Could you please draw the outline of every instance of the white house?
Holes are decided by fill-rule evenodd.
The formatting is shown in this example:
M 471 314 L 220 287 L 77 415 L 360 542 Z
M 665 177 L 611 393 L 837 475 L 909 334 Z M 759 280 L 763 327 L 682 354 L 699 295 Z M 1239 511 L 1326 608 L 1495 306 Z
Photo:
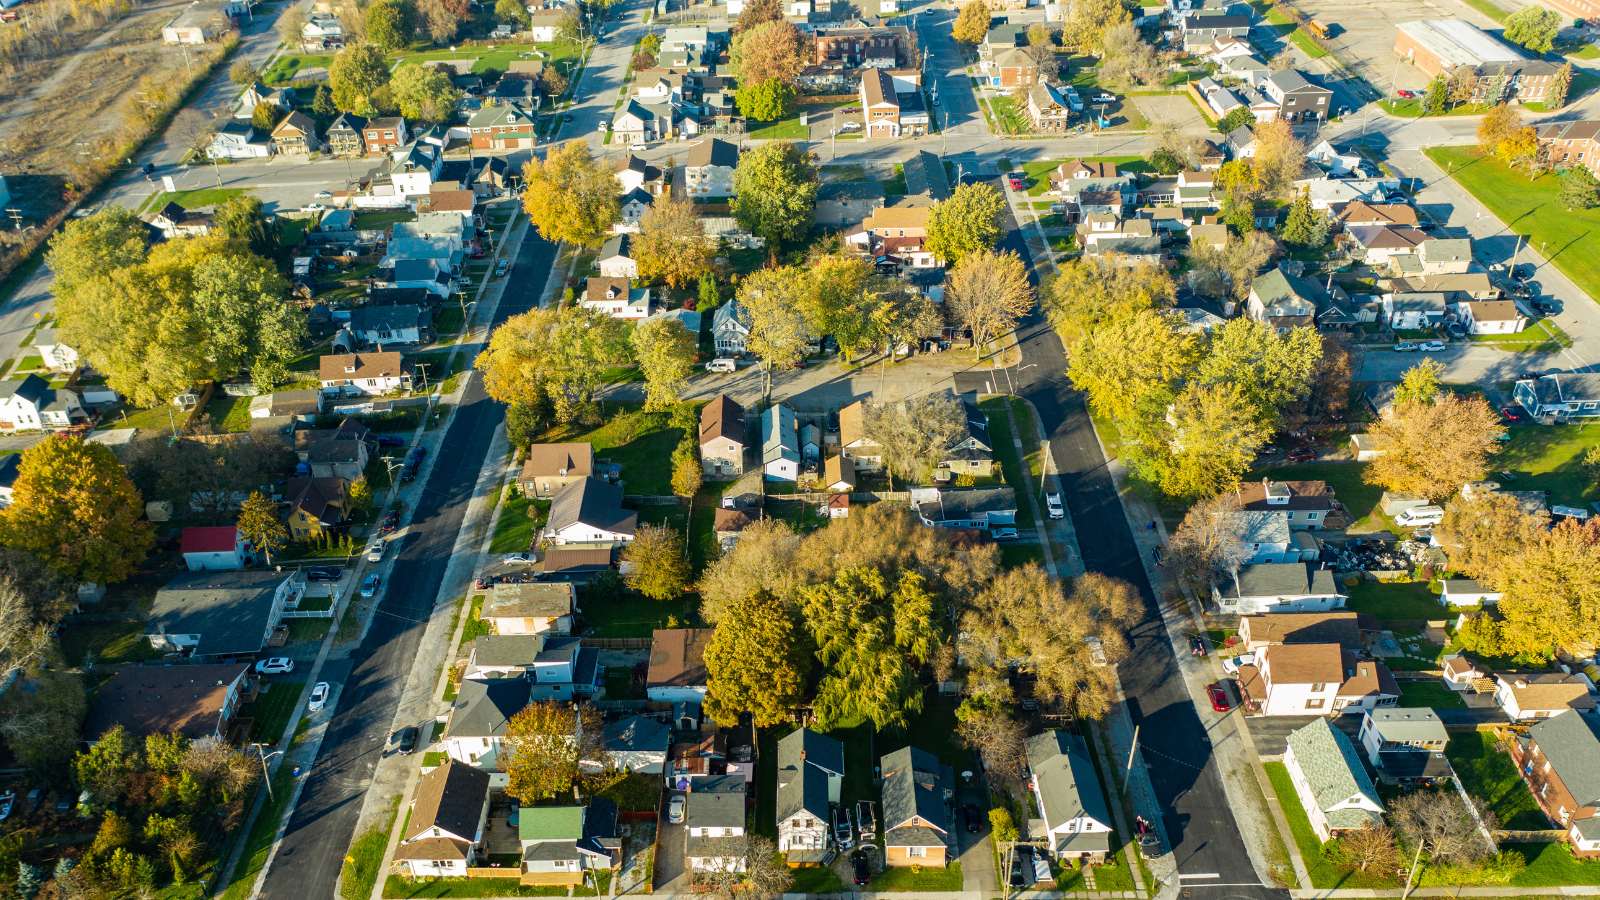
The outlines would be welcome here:
M 692 196 L 731 196 L 733 192 L 733 176 L 738 163 L 739 152 L 736 144 L 714 138 L 691 143 L 685 168 L 685 177 L 688 193 Z
M 80 396 L 70 388 L 51 388 L 48 382 L 37 375 L 29 375 L 22 379 L 0 382 L 0 431 L 26 431 L 68 427 L 87 418 Z
M 554 494 L 544 536 L 556 544 L 583 543 L 603 543 L 618 546 L 633 540 L 637 529 L 637 512 L 621 508 L 623 487 L 589 477 L 568 484 Z
M 1291 562 L 1240 566 L 1219 582 L 1212 583 L 1212 599 L 1223 614 L 1288 613 L 1324 612 L 1345 606 L 1345 598 L 1334 579 L 1332 572 L 1324 569 L 1309 571 L 1303 562 Z
M 1518 333 L 1526 327 L 1527 319 L 1512 300 L 1475 300 L 1457 302 L 1453 308 L 1464 330 L 1472 334 L 1507 334 Z
M 466 876 L 466 868 L 476 862 L 483 839 L 489 808 L 490 773 L 448 758 L 444 763 L 423 775 L 415 791 L 405 831 L 394 855 L 394 860 L 414 877 Z
M 794 482 L 798 480 L 801 459 L 795 410 L 779 403 L 764 412 L 761 417 L 762 459 L 765 477 L 770 480 Z
M 1382 663 L 1364 659 L 1336 644 L 1271 644 L 1256 651 L 1255 665 L 1241 666 L 1238 683 L 1245 708 L 1259 715 L 1324 715 L 1395 706 L 1399 697 L 1399 687 L 1392 674 Z
M 1010 486 L 965 488 L 914 487 L 910 492 L 911 503 L 921 522 L 926 527 L 973 529 L 996 529 L 1015 525 L 1017 509 L 1015 490 Z
M 1241 552 L 1249 554 L 1246 562 L 1253 565 L 1276 564 L 1292 558 L 1289 550 L 1292 536 L 1287 513 L 1283 510 L 1242 510 L 1232 514 L 1230 524 L 1236 541 L 1241 547 Z
M 1377 769 L 1384 768 L 1383 755 L 1387 753 L 1442 752 L 1448 743 L 1448 736 L 1444 724 L 1431 708 L 1394 708 L 1364 711 L 1358 737 L 1370 763 Z
M 270 157 L 274 152 L 274 147 L 269 134 L 257 135 L 250 122 L 227 121 L 214 134 L 206 152 L 208 157 L 216 159 L 245 159 Z
M 423 306 L 361 306 L 350 310 L 349 328 L 354 338 L 369 345 L 379 346 L 416 345 L 432 340 L 432 313 Z
M 540 9 L 530 13 L 530 24 L 528 30 L 531 40 L 537 43 L 544 43 L 553 42 L 565 13 L 558 9 L 545 10 Z
M 609 278 L 638 278 L 637 264 L 631 254 L 631 237 L 627 233 L 613 236 L 604 243 L 598 256 L 598 265 L 602 276 Z
M 12 452 L 0 457 L 0 508 L 8 507 L 13 501 L 14 497 L 14 487 L 18 474 L 21 454 Z
M 472 642 L 472 648 L 463 677 L 484 680 L 500 678 L 521 678 L 530 676 L 534 661 L 545 647 L 543 634 L 529 634 L 491 634 L 481 636 Z
M 433 183 L 439 179 L 443 164 L 443 150 L 434 144 L 419 140 L 410 144 L 396 148 L 392 151 L 388 175 L 395 194 L 402 198 L 412 198 L 430 194 Z
M 746 795 L 744 791 L 723 791 L 709 792 L 693 791 L 688 795 L 684 818 L 684 826 L 688 833 L 686 856 L 690 869 L 696 871 L 746 871 L 748 860 L 732 851 L 728 845 L 737 843 L 719 839 L 744 836 L 746 817 Z
M 76 349 L 62 342 L 60 330 L 55 328 L 43 328 L 36 332 L 34 346 L 47 366 L 57 371 L 72 371 L 78 367 L 80 358 Z
M 619 770 L 643 773 L 660 773 L 666 761 L 671 742 L 672 730 L 670 724 L 636 714 L 618 722 L 606 724 L 604 737 L 606 750 L 610 753 L 612 762 Z
M 320 357 L 320 385 L 324 394 L 334 396 L 379 396 L 411 388 L 412 363 L 398 352 L 389 352 L 330 355 Z
M 839 802 L 844 774 L 844 749 L 840 742 L 803 727 L 778 741 L 776 812 L 779 851 L 787 854 L 790 865 L 805 862 L 821 863 L 829 852 L 828 819 L 830 804 Z
M 709 476 L 736 475 L 742 474 L 744 469 L 743 460 L 747 438 L 744 409 L 725 394 L 720 394 L 703 408 L 700 421 L 699 439 L 704 473 Z
M 480 619 L 489 624 L 497 635 L 565 635 L 570 633 L 575 605 L 575 590 L 570 582 L 503 582 L 492 585 L 480 612 Z
M 1029 785 L 1044 823 L 1048 851 L 1054 858 L 1102 861 L 1110 850 L 1112 821 L 1095 767 L 1083 738 L 1065 731 L 1048 731 L 1028 739 L 1026 746 L 1029 770 Z
M 1441 583 L 1440 604 L 1449 607 L 1463 607 L 1476 608 L 1482 606 L 1495 605 L 1504 595 L 1500 592 L 1491 590 L 1473 579 L 1442 579 Z
M 144 634 L 154 649 L 164 652 L 188 652 L 192 658 L 251 656 L 263 650 L 287 605 L 299 602 L 305 591 L 305 576 L 300 573 L 257 569 L 253 570 L 192 572 L 178 575 L 157 591 Z
M 188 527 L 183 530 L 181 538 L 181 551 L 189 571 L 241 570 L 249 556 L 249 541 L 245 539 L 236 526 L 219 526 L 215 527 Z
M 883 467 L 880 445 L 865 434 L 866 400 L 859 400 L 839 411 L 839 427 L 841 455 L 851 458 L 856 473 L 876 472 Z
M 750 333 L 749 316 L 744 307 L 736 298 L 717 307 L 713 317 L 712 334 L 716 352 L 719 357 L 742 357 L 747 351 L 747 340 Z
M 1324 841 L 1331 840 L 1347 832 L 1381 826 L 1384 807 L 1349 738 L 1323 720 L 1317 720 L 1289 734 L 1283 761 L 1295 786 L 1297 795 L 1317 835 Z
M 1588 690 L 1588 684 L 1580 676 L 1558 673 L 1530 673 L 1507 672 L 1496 675 L 1495 701 L 1513 722 L 1529 721 L 1548 718 L 1574 710 L 1587 713 L 1595 708 L 1595 703 Z
M 588 278 L 586 287 L 580 298 L 580 305 L 585 308 L 601 311 L 612 317 L 629 321 L 638 321 L 648 317 L 651 310 L 651 295 L 649 289 L 631 289 L 627 278 L 619 277 Z
M 586 879 L 612 867 L 614 856 L 622 847 L 615 834 L 619 810 L 611 800 L 591 797 L 588 806 L 522 807 L 518 813 L 518 837 L 522 848 L 521 883 L 548 886 L 581 886 Z
M 704 628 L 681 629 L 658 629 L 653 632 L 646 686 L 648 699 L 653 702 L 664 703 L 688 702 L 698 704 L 704 703 L 708 687 L 708 674 L 704 660 L 705 651 L 716 629 Z
M 529 705 L 531 694 L 530 684 L 524 679 L 507 679 L 485 680 L 463 679 L 448 717 L 444 736 L 440 742 L 442 750 L 450 758 L 489 773 L 492 787 L 503 788 L 508 782 L 506 774 L 499 770 L 497 753 L 509 719 Z
M 526 667 L 526 677 L 533 682 L 530 698 L 536 702 L 553 700 L 568 701 L 592 697 L 603 684 L 604 669 L 598 665 L 598 650 L 581 647 L 581 638 L 540 635 L 543 646 Z

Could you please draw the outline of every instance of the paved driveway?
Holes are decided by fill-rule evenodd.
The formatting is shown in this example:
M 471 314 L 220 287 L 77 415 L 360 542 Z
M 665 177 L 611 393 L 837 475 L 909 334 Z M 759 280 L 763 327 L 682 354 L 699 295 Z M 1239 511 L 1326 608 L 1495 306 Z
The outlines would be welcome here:
M 663 799 L 658 821 L 658 851 L 654 861 L 653 880 L 653 891 L 658 894 L 672 895 L 684 891 L 688 886 L 685 855 L 688 829 L 681 823 L 675 824 L 668 822 L 665 810 L 673 795 L 686 795 L 681 791 L 666 791 Z

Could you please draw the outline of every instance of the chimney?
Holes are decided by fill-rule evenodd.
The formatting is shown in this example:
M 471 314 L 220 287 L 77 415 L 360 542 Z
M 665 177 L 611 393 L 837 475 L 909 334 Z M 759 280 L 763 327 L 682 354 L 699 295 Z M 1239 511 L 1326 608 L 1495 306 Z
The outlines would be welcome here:
M 806 750 L 802 749 L 799 754 L 802 761 L 806 759 Z
M 1519 687 L 1524 688 L 1528 686 L 1529 684 L 1528 678 L 1525 676 L 1521 676 L 1517 679 L 1516 686 Z

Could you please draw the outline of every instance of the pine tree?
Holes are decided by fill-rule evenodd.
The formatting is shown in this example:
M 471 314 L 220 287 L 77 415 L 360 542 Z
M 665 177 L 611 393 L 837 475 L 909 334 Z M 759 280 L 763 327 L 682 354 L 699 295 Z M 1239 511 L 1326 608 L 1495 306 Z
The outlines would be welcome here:
M 1425 115 L 1441 115 L 1445 112 L 1449 97 L 1449 87 L 1444 75 L 1439 75 L 1431 82 L 1423 106 Z
M 1307 249 L 1317 249 L 1326 244 L 1328 235 L 1328 222 L 1325 214 L 1312 208 L 1308 190 L 1295 199 L 1280 235 L 1286 243 Z
M 715 277 L 708 271 L 701 274 L 699 282 L 699 300 L 697 308 L 701 313 L 709 312 L 716 308 L 720 302 Z
M 1565 63 L 1558 70 L 1552 78 L 1552 83 L 1545 96 L 1544 105 L 1546 110 L 1560 109 L 1566 105 L 1567 97 L 1571 84 L 1573 71 L 1571 63 Z
M 1570 210 L 1577 209 L 1590 209 L 1600 205 L 1600 183 L 1585 165 L 1580 163 L 1570 169 L 1562 176 L 1559 196 L 1560 202 Z
M 27 863 L 19 863 L 15 887 L 17 894 L 26 900 L 32 900 L 36 897 L 44 883 L 44 874 L 42 869 Z

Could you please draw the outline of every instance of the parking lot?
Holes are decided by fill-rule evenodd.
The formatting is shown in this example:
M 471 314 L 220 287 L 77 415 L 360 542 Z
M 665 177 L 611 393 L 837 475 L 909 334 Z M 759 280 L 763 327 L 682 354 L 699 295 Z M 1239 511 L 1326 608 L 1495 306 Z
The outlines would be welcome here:
M 1422 90 L 1431 81 L 1424 73 L 1400 59 L 1394 52 L 1398 24 L 1417 20 L 1454 17 L 1460 14 L 1432 0 L 1301 0 L 1293 5 L 1304 15 L 1326 25 L 1330 28 L 1329 44 L 1338 58 L 1374 87 L 1390 96 L 1395 89 Z M 1484 25 L 1474 17 L 1473 24 Z

